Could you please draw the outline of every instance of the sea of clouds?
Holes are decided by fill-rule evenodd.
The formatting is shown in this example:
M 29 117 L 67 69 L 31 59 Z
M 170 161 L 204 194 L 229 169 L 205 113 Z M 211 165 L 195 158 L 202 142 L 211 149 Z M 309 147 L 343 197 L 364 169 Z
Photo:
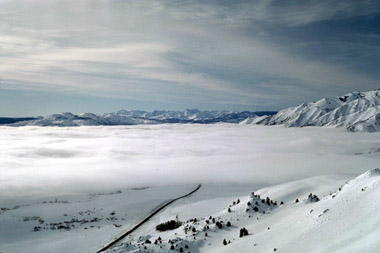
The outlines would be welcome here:
M 41 196 L 116 189 L 141 186 L 164 185 L 204 182 L 232 182 L 270 185 L 319 175 L 340 174 L 349 174 L 356 175 L 372 168 L 377 167 L 380 161 L 380 133 L 352 133 L 343 129 L 323 128 L 287 128 L 280 126 L 260 126 L 225 124 L 203 125 L 193 125 L 171 124 L 171 125 L 100 127 L 72 127 L 68 128 L 50 127 L 0 127 L 0 200 L 20 196 L 36 195 Z

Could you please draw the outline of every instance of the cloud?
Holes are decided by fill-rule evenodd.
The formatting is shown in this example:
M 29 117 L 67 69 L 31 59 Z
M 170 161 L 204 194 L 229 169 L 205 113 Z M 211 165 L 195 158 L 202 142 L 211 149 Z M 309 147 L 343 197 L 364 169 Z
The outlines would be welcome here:
M 33 194 L 41 195 L 68 194 L 75 192 L 88 192 L 139 186 L 166 185 L 205 182 L 233 182 L 270 185 L 323 174 L 347 174 L 356 175 L 379 165 L 379 158 L 377 154 L 371 154 L 380 144 L 376 134 L 360 133 L 351 133 L 341 129 L 311 128 L 292 128 L 243 125 L 217 124 L 215 125 L 175 125 L 103 127 L 54 128 L 24 127 L 19 128 L 1 127 L 0 136 L 2 141 L 0 145 L 0 184 L 1 198 L 9 198 L 13 196 Z
M 303 2 L 263 1 L 211 2 L 197 1 L 174 2 L 170 1 L 104 1 L 100 2 L 82 1 L 65 1 L 53 2 L 40 0 L 32 2 L 26 1 L 5 1 L 1 3 L 0 20 L 0 54 L 4 63 L 0 66 L 1 88 L 8 89 L 61 91 L 97 96 L 178 103 L 186 99 L 193 105 L 201 103 L 254 105 L 263 104 L 273 107 L 281 108 L 277 101 L 267 102 L 272 96 L 281 97 L 282 93 L 272 88 L 270 93 L 261 87 L 265 84 L 268 88 L 280 85 L 291 88 L 306 89 L 309 93 L 332 94 L 337 95 L 356 89 L 359 82 L 362 89 L 373 89 L 377 84 L 376 76 L 357 69 L 343 57 L 339 63 L 328 61 L 322 57 L 309 57 L 289 44 L 281 44 L 274 33 L 280 28 L 291 29 L 326 20 L 345 19 L 357 16 L 378 13 L 379 7 L 371 1 L 360 3 L 347 1 Z M 297 93 L 289 93 L 282 95 L 281 101 L 289 101 L 289 105 L 301 102 Z M 312 43 L 292 39 L 305 48 L 312 48 Z

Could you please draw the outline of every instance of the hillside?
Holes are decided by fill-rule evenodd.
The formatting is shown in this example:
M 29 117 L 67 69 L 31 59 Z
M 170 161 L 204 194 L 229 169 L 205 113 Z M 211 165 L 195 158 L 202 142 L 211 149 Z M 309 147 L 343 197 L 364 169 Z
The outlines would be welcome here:
M 262 189 L 247 196 L 235 199 L 218 212 L 209 214 L 203 217 L 197 216 L 203 213 L 196 210 L 196 205 L 178 207 L 172 210 L 163 213 L 157 222 L 176 218 L 175 214 L 182 216 L 186 209 L 192 209 L 192 219 L 188 219 L 178 228 L 174 230 L 163 232 L 156 231 L 153 221 L 132 238 L 127 239 L 125 243 L 106 252 L 170 252 L 171 247 L 176 252 L 272 252 L 276 251 L 281 252 L 379 252 L 380 247 L 376 239 L 380 233 L 377 199 L 380 193 L 380 169 L 373 169 L 339 186 L 342 178 L 321 176 L 283 184 Z M 210 203 L 217 206 L 224 202 L 228 199 L 218 199 L 218 204 L 214 201 Z M 248 235 L 240 237 L 242 227 L 248 231 Z M 227 245 L 222 244 L 225 238 Z

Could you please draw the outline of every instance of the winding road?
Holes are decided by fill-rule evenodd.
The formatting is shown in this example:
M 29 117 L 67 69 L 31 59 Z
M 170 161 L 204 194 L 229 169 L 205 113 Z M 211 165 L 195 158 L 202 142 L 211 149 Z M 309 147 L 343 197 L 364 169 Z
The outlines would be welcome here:
M 154 216 L 166 207 L 178 200 L 189 196 L 196 192 L 197 191 L 201 188 L 201 184 L 199 184 L 194 190 L 187 194 L 171 200 L 165 203 L 158 207 L 150 214 L 136 225 L 132 228 L 105 246 L 101 249 L 95 252 L 98 253 L 103 252 L 109 249 L 118 243 L 127 236 L 129 235 L 136 230 L 141 226 L 148 221 Z

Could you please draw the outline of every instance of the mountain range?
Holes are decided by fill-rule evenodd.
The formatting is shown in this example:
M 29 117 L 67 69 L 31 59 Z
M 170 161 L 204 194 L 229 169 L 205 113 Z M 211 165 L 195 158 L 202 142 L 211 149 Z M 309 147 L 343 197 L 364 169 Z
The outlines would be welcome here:
M 351 131 L 359 131 L 376 132 L 380 131 L 380 90 L 376 90 L 365 92 L 353 92 L 342 96 L 331 98 L 324 98 L 315 102 L 304 103 L 298 106 L 285 109 L 278 112 L 269 111 L 253 112 L 246 111 L 242 112 L 230 111 L 201 111 L 197 109 L 189 109 L 182 111 L 176 111 L 156 110 L 152 112 L 148 112 L 139 110 L 122 110 L 115 112 L 99 115 L 91 113 L 84 113 L 78 115 L 68 112 L 46 116 L 18 118 L 0 118 L 0 124 L 4 125 L 19 126 L 86 126 L 109 125 L 127 125 L 150 124 L 179 123 L 186 123 L 190 124 L 195 123 L 201 124 L 224 123 L 254 124 L 265 125 L 284 125 L 288 127 L 305 127 L 309 126 L 330 127 L 344 127 Z
M 0 124 L 4 124 L 14 126 L 86 126 L 109 125 L 126 125 L 149 124 L 180 123 L 190 123 L 207 124 L 224 122 L 225 123 L 238 123 L 248 118 L 256 118 L 265 115 L 271 115 L 276 112 L 250 112 L 246 111 L 242 112 L 228 111 L 202 111 L 195 109 L 188 109 L 184 111 L 164 111 L 166 110 L 149 112 L 137 110 L 122 110 L 115 112 L 99 115 L 91 113 L 85 113 L 77 115 L 69 112 L 55 114 L 43 117 L 19 118 L 0 118 Z

